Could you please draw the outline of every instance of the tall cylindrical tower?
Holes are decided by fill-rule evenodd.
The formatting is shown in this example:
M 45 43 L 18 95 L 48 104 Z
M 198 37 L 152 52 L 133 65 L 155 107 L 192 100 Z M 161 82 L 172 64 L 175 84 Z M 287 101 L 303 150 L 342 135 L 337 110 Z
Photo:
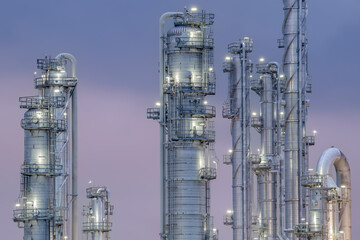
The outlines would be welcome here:
M 293 232 L 295 227 L 299 222 L 301 218 L 306 218 L 306 190 L 300 186 L 300 176 L 305 174 L 308 165 L 307 161 L 307 148 L 305 123 L 307 114 L 306 105 L 307 101 L 305 97 L 307 89 L 307 77 L 306 64 L 307 66 L 305 28 L 307 6 L 305 0 L 283 0 L 284 5 L 285 17 L 283 25 L 283 45 L 284 49 L 283 64 L 283 68 L 284 74 L 287 80 L 284 96 L 285 100 L 285 144 L 284 148 L 285 156 L 285 172 L 284 176 L 285 190 L 285 226 L 284 230 L 290 239 L 295 239 Z
M 110 238 L 109 232 L 111 231 L 112 224 L 109 218 L 113 213 L 113 205 L 110 205 L 109 199 L 110 195 L 109 189 L 105 187 L 91 187 L 86 189 L 87 197 L 90 201 L 88 205 L 84 207 L 83 214 L 86 219 L 83 225 L 83 232 L 86 236 L 86 240 L 109 240 Z
M 215 107 L 209 105 L 205 97 L 215 94 L 215 76 L 213 66 L 213 39 L 209 28 L 213 23 L 214 15 L 192 9 L 190 12 L 185 9 L 184 13 L 165 13 L 160 20 L 160 32 L 161 36 L 160 53 L 161 103 L 160 109 L 148 109 L 148 118 L 160 119 L 161 135 L 161 156 L 162 218 L 162 227 L 160 235 L 162 239 L 176 240 L 189 239 L 195 240 L 212 239 L 217 239 L 217 230 L 213 228 L 210 213 L 210 180 L 216 179 L 216 161 L 213 146 L 215 139 L 215 133 L 210 118 L 215 117 Z M 174 27 L 167 31 L 166 36 L 163 31 L 164 19 L 174 17 Z
M 69 230 L 67 222 L 68 218 L 69 191 L 70 187 L 67 179 L 70 169 L 69 164 L 70 160 L 69 155 L 70 148 L 69 143 L 69 105 L 71 97 L 77 83 L 76 76 L 69 76 L 66 72 L 66 59 L 62 58 L 50 59 L 52 58 L 46 58 L 37 60 L 38 67 L 41 71 L 41 77 L 35 78 L 35 86 L 38 91 L 38 96 L 24 97 L 20 98 L 21 108 L 28 109 L 21 121 L 21 126 L 25 130 L 24 147 L 24 163 L 21 169 L 21 193 L 14 212 L 14 221 L 19 223 L 19 227 L 24 228 L 24 239 L 42 240 L 55 239 L 67 239 L 69 236 Z
M 251 239 L 251 218 L 252 214 L 251 210 L 252 194 L 252 185 L 251 187 L 252 175 L 250 157 L 250 79 L 250 74 L 252 65 L 248 56 L 252 51 L 253 43 L 252 39 L 245 37 L 241 42 L 229 44 L 228 48 L 230 56 L 225 59 L 223 72 L 229 72 L 229 94 L 228 99 L 223 108 L 223 117 L 231 119 L 231 126 L 232 146 L 229 160 L 232 166 L 232 186 L 233 206 L 231 219 L 225 217 L 224 224 L 228 225 L 232 225 L 233 231 L 233 239 L 238 240 Z
M 260 148 L 259 155 L 253 163 L 253 169 L 257 176 L 257 218 L 259 239 L 266 240 L 273 240 L 278 239 L 278 228 L 277 224 L 278 220 L 277 211 L 278 203 L 277 184 L 279 165 L 278 161 L 280 153 L 279 150 L 280 139 L 278 139 L 280 126 L 277 128 L 280 123 L 278 101 L 281 99 L 279 86 L 280 82 L 279 71 L 279 67 L 277 63 L 260 63 L 256 65 L 257 69 L 257 73 L 261 74 L 259 80 L 252 80 L 251 88 L 260 96 L 260 117 L 252 117 L 253 126 L 260 132 Z

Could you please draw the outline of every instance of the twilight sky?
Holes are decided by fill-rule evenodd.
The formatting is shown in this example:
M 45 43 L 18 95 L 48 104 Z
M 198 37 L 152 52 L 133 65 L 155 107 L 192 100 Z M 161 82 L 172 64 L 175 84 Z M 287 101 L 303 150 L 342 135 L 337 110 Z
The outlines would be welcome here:
M 0 98 L 2 113 L 0 128 L 0 157 L 2 164 L 1 182 L 0 227 L 3 239 L 22 239 L 22 232 L 12 221 L 12 210 L 20 189 L 20 166 L 23 162 L 23 132 L 19 123 L 25 111 L 19 109 L 18 97 L 36 95 L 33 85 L 33 73 L 36 69 L 36 59 L 48 54 L 54 57 L 61 52 L 70 52 L 78 59 L 79 97 L 79 129 L 80 133 L 79 166 L 79 180 L 80 206 L 86 203 L 85 192 L 89 180 L 98 185 L 106 185 L 112 190 L 111 201 L 115 206 L 111 239 L 121 240 L 158 239 L 159 227 L 159 166 L 158 123 L 146 119 L 146 108 L 153 106 L 158 97 L 158 20 L 161 14 L 167 11 L 182 10 L 184 6 L 194 6 L 215 13 L 215 67 L 217 74 L 217 95 L 208 98 L 209 104 L 217 106 L 216 128 L 217 132 L 216 147 L 217 154 L 220 160 L 230 146 L 229 120 L 221 119 L 221 106 L 227 96 L 227 76 L 222 73 L 221 65 L 227 50 L 227 44 L 246 36 L 254 38 L 253 62 L 262 57 L 274 61 L 281 61 L 282 50 L 277 49 L 277 39 L 281 37 L 281 26 L 283 17 L 282 0 L 193 0 L 160 0 L 152 1 L 146 0 L 120 1 L 66 0 L 60 1 L 38 0 L 5 0 L 0 2 L 0 78 L 2 83 Z M 318 0 L 309 2 L 308 32 L 310 72 L 312 76 L 313 92 L 309 96 L 311 103 L 308 125 L 309 134 L 317 129 L 316 145 L 311 150 L 311 161 L 313 166 L 323 150 L 331 146 L 339 147 L 349 159 L 352 171 L 353 235 L 356 240 L 360 235 L 360 230 L 355 223 L 360 221 L 360 198 L 360 188 L 356 185 L 360 181 L 359 144 L 360 102 L 358 94 L 360 90 L 360 79 L 357 71 L 360 65 L 360 0 Z M 222 217 L 231 205 L 231 171 L 229 166 L 219 164 L 218 179 L 212 183 L 212 211 L 222 239 L 231 239 L 231 228 L 222 225 Z

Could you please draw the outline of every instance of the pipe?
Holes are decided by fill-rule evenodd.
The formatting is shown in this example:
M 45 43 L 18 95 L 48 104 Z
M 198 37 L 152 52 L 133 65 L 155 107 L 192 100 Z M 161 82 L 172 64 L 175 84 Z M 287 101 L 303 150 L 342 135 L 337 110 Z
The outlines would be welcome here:
M 183 16 L 183 12 L 168 12 L 163 14 L 160 18 L 159 23 L 159 39 L 160 37 L 159 46 L 159 53 L 160 61 L 159 65 L 160 77 L 160 117 L 159 121 L 160 127 L 160 212 L 161 210 L 160 219 L 160 239 L 164 240 L 166 239 L 165 230 L 166 226 L 165 215 L 165 193 L 166 189 L 165 180 L 164 175 L 165 177 L 165 167 L 166 169 L 165 162 L 165 130 L 164 113 L 165 115 L 164 96 L 163 89 L 165 72 L 164 65 L 164 38 L 165 40 L 164 24 L 167 19 L 172 17 Z
M 319 160 L 317 166 L 317 174 L 321 176 L 328 177 L 330 173 L 331 167 L 334 166 L 336 171 L 336 181 L 337 187 L 345 190 L 347 194 L 346 193 L 345 204 L 343 201 L 343 208 L 339 214 L 339 220 L 340 224 L 339 231 L 344 233 L 344 240 L 352 240 L 351 229 L 352 225 L 351 220 L 351 184 L 350 167 L 348 162 L 345 156 L 339 149 L 333 147 L 324 151 Z
M 285 17 L 283 25 L 283 31 L 285 47 L 285 50 L 283 58 L 283 65 L 284 73 L 287 78 L 287 82 L 286 89 L 284 94 L 286 103 L 285 110 L 285 146 L 284 148 L 285 156 L 285 226 L 286 230 L 290 232 L 285 234 L 292 240 L 297 237 L 292 232 L 297 224 L 299 223 L 300 211 L 299 203 L 300 205 L 300 188 L 299 184 L 300 170 L 299 166 L 303 160 L 301 153 L 301 144 L 303 137 L 303 133 L 301 130 L 301 114 L 299 90 L 301 78 L 299 71 L 300 70 L 299 61 L 299 37 L 298 21 L 299 13 L 297 10 L 299 0 L 283 0 L 284 5 Z
M 279 215 L 276 220 L 277 220 L 277 230 L 278 236 L 280 232 L 281 233 L 283 226 L 282 216 L 283 216 L 281 203 L 282 205 L 282 166 L 281 162 L 283 158 L 281 154 L 281 119 L 280 115 L 281 107 L 281 99 L 282 101 L 281 91 L 280 80 L 281 82 L 280 75 L 280 64 L 277 62 L 270 62 L 267 64 L 271 65 L 275 65 L 277 70 L 276 75 L 277 88 L 276 89 L 277 94 L 276 95 L 276 129 L 277 137 L 276 135 L 277 141 L 276 155 L 278 156 L 273 159 L 279 161 L 276 163 L 279 167 L 279 187 L 274 186 L 276 190 L 280 191 L 279 192 L 279 196 L 280 196 L 278 201 Z
M 78 240 L 78 204 L 77 200 L 78 192 L 78 126 L 77 93 L 77 86 L 73 89 L 72 98 L 72 172 L 72 213 L 72 240 Z M 72 65 L 72 77 L 76 79 L 76 60 L 74 56 L 68 53 L 62 53 L 57 55 L 56 59 L 65 59 L 70 61 Z
M 245 192 L 247 188 L 247 186 L 245 186 L 245 176 L 246 172 L 245 171 L 247 154 L 246 153 L 246 139 L 245 135 L 246 131 L 245 121 L 246 123 L 245 114 L 247 113 L 244 106 L 246 106 L 246 92 L 245 88 L 246 84 L 245 82 L 246 76 L 245 69 L 246 59 L 245 44 L 243 43 L 241 44 L 242 48 L 241 69 L 242 87 L 241 91 L 242 101 L 243 106 L 241 108 L 241 119 L 242 133 L 241 137 L 242 151 L 242 159 L 241 168 L 242 174 L 241 178 L 242 195 L 241 193 L 242 201 L 242 234 L 242 239 L 246 239 L 244 238 L 247 237 L 247 231 L 245 230 L 245 226 L 247 226 L 247 222 L 245 220 Z

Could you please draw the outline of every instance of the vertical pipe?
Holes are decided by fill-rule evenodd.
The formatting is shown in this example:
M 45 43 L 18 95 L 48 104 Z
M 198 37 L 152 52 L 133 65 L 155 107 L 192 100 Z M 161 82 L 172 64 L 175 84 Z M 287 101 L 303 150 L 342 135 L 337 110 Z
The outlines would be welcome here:
M 160 60 L 159 64 L 160 80 L 159 88 L 160 92 L 160 122 L 159 120 L 160 128 L 160 212 L 161 210 L 160 217 L 160 239 L 165 240 L 166 238 L 165 232 L 166 224 L 165 217 L 166 219 L 165 212 L 165 207 L 166 209 L 165 200 L 166 196 L 165 195 L 166 190 L 165 179 L 165 168 L 166 170 L 165 161 L 165 140 L 166 142 L 165 133 L 165 129 L 164 114 L 165 112 L 163 87 L 164 83 L 164 78 L 165 74 L 164 63 L 165 58 L 164 53 L 164 40 L 165 36 L 164 29 L 164 24 L 167 19 L 172 17 L 184 15 L 182 12 L 168 12 L 163 14 L 160 18 L 159 23 L 159 56 Z
M 73 199 L 72 204 L 72 240 L 77 240 L 78 238 L 78 182 L 78 114 L 77 105 L 78 107 L 77 100 L 77 87 L 75 87 L 73 91 L 72 100 L 72 195 Z
M 300 125 L 301 120 L 299 91 L 300 82 L 299 65 L 299 46 L 298 11 L 296 11 L 298 7 L 297 2 L 302 1 L 303 0 L 283 0 L 284 4 L 285 16 L 283 27 L 284 40 L 285 46 L 285 51 L 283 59 L 284 67 L 284 73 L 287 79 L 285 94 L 286 107 L 285 108 L 285 180 L 285 215 L 286 223 L 285 227 L 287 232 L 287 236 L 291 239 L 295 239 L 295 235 L 292 232 L 299 221 L 299 203 L 299 190 L 300 165 L 302 160 L 301 155 L 301 151 L 302 133 Z
M 71 123 L 72 127 L 72 169 L 71 173 L 72 185 L 72 240 L 78 240 L 78 115 L 77 90 L 77 86 L 75 86 L 72 93 L 72 104 L 71 115 L 72 119 Z M 68 53 L 62 53 L 57 55 L 56 59 L 60 59 L 62 58 L 66 59 L 70 61 L 72 65 L 72 77 L 76 79 L 76 58 L 72 55 Z

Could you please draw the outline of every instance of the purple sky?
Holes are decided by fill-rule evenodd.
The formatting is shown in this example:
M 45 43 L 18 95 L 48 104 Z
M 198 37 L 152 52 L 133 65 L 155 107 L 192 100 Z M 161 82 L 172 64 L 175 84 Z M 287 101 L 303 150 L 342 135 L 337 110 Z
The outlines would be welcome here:
M 208 98 L 209 104 L 216 105 L 218 116 L 216 120 L 217 139 L 216 148 L 220 160 L 230 146 L 229 120 L 221 119 L 221 106 L 227 95 L 227 76 L 222 73 L 221 65 L 226 52 L 226 45 L 244 36 L 251 36 L 254 40 L 254 51 L 251 58 L 255 61 L 261 56 L 268 60 L 281 61 L 282 50 L 277 49 L 276 40 L 281 37 L 281 27 L 283 16 L 282 1 L 259 0 L 255 1 L 216 0 L 178 1 L 161 0 L 115 1 L 69 0 L 59 1 L 37 0 L 30 1 L 21 0 L 17 1 L 1 1 L 0 6 L 0 60 L 2 85 L 0 96 L 2 111 L 0 143 L 2 167 L 0 192 L 2 196 L 0 207 L 0 227 L 3 239 L 22 239 L 22 232 L 11 219 L 15 200 L 19 194 L 20 175 L 19 170 L 23 160 L 23 132 L 19 123 L 24 111 L 19 108 L 18 97 L 37 94 L 33 86 L 33 73 L 36 69 L 36 59 L 48 55 L 55 56 L 62 51 L 72 53 L 78 60 L 79 95 L 80 167 L 79 180 L 80 206 L 86 203 L 84 193 L 90 179 L 97 185 L 106 185 L 112 190 L 111 201 L 115 206 L 114 227 L 110 237 L 121 240 L 158 239 L 159 225 L 159 167 L 158 123 L 146 119 L 146 107 L 152 107 L 158 97 L 158 18 L 163 12 L 181 10 L 185 6 L 195 5 L 216 14 L 214 29 L 216 45 L 215 60 L 217 75 L 217 95 Z M 360 81 L 357 71 L 360 65 L 360 0 L 337 1 L 333 0 L 319 1 L 309 1 L 308 29 L 310 70 L 313 86 L 313 93 L 309 95 L 311 105 L 308 126 L 309 134 L 315 128 L 318 132 L 315 145 L 311 150 L 311 161 L 316 162 L 322 151 L 331 146 L 339 147 L 348 158 L 352 169 L 353 192 L 353 226 L 360 221 L 360 200 L 359 175 L 357 171 L 360 167 L 359 158 L 360 114 L 359 101 Z M 229 166 L 219 164 L 218 179 L 212 183 L 212 211 L 222 239 L 231 239 L 231 228 L 223 226 L 222 217 L 227 209 L 231 207 L 231 171 Z M 353 227 L 353 238 L 360 237 L 360 228 Z

